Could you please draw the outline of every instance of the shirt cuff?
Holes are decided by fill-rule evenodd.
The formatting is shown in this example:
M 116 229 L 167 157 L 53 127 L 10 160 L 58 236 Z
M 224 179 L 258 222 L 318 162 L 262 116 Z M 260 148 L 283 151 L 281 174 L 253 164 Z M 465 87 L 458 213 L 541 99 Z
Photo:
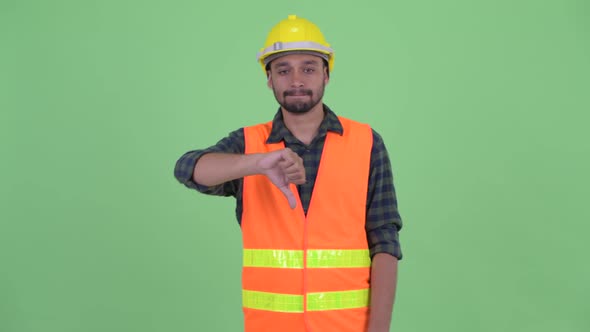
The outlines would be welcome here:
M 374 230 L 367 234 L 369 242 L 370 257 L 372 258 L 378 253 L 386 253 L 391 255 L 395 257 L 399 260 L 401 260 L 403 256 L 399 239 L 398 232 L 397 228 L 393 224 L 389 227 L 384 227 Z
M 200 191 L 204 191 L 208 189 L 208 187 L 197 183 L 193 180 L 193 175 L 195 166 L 197 162 L 202 156 L 211 151 L 203 150 L 197 150 L 188 152 L 181 157 L 177 162 L 175 167 L 174 174 L 177 180 L 188 188 L 195 189 Z

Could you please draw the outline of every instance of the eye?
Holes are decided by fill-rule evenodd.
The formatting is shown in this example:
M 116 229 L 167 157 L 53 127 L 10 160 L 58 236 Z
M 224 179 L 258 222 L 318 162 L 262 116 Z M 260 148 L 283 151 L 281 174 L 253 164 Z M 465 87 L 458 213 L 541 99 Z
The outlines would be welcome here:
M 302 71 L 304 71 L 304 73 L 312 73 L 316 70 L 313 68 L 306 68 Z
M 280 71 L 279 69 L 278 74 L 282 76 L 288 74 L 289 70 L 285 69 L 281 70 Z

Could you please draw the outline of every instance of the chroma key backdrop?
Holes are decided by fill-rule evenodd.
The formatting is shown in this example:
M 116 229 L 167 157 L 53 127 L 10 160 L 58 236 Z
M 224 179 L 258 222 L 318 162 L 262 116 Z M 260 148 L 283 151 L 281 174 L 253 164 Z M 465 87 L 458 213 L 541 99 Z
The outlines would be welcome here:
M 334 67 L 324 100 L 337 114 L 370 124 L 381 134 L 389 151 L 403 227 L 399 234 L 403 251 L 391 331 L 548 332 L 590 332 L 589 198 L 590 142 L 590 2 L 582 0 L 410 1 L 226 1 L 140 0 L 71 1 L 0 0 L 0 332 L 147 332 L 242 331 L 241 284 L 241 237 L 232 198 L 206 196 L 186 188 L 173 177 L 174 162 L 186 151 L 208 147 L 237 128 L 271 120 L 278 106 L 255 57 L 272 26 L 292 13 L 317 24 L 336 53 Z

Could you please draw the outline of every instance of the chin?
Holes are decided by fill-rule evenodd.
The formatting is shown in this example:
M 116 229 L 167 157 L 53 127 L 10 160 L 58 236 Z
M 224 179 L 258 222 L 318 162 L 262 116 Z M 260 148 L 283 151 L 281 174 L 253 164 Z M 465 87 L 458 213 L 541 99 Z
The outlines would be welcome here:
M 282 107 L 288 112 L 294 114 L 304 114 L 308 112 L 313 108 L 310 107 Z
M 281 104 L 282 108 L 286 110 L 288 112 L 292 114 L 305 114 L 309 112 L 321 102 L 319 101 L 318 101 L 314 103 L 293 103 Z

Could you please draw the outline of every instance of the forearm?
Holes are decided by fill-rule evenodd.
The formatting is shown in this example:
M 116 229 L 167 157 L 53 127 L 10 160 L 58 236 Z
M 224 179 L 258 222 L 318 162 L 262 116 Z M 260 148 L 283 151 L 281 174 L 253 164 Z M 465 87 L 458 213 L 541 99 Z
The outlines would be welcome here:
M 384 332 L 389 330 L 395 295 L 397 279 L 397 271 L 398 259 L 390 254 L 384 253 L 378 253 L 372 258 L 371 277 L 371 298 L 369 324 L 368 332 Z
M 263 154 L 238 154 L 216 153 L 207 153 L 198 160 L 193 171 L 193 180 L 199 184 L 207 186 L 212 186 L 236 179 L 246 176 L 261 173 L 257 163 Z

